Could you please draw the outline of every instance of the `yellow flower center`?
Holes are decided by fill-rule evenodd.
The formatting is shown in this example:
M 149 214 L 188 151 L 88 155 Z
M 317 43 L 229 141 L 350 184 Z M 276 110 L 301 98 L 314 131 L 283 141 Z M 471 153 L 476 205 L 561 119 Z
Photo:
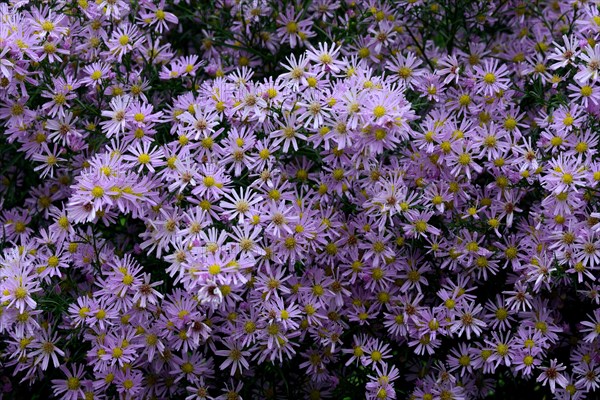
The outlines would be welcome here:
M 144 153 L 143 153 L 138 156 L 138 162 L 141 164 L 146 164 L 150 162 L 150 157 L 148 154 Z
M 376 118 L 380 118 L 384 116 L 386 112 L 385 106 L 379 105 L 375 107 L 374 106 L 373 114 Z
M 94 70 L 90 76 L 90 78 L 93 80 L 99 80 L 102 76 L 102 72 L 98 70 L 95 71 Z
M 580 92 L 583 97 L 588 97 L 592 95 L 592 87 L 586 85 L 582 87 L 581 88 Z
M 492 84 L 496 82 L 496 78 L 494 74 L 489 72 L 484 75 L 483 80 L 486 84 Z
M 458 163 L 464 166 L 468 165 L 471 161 L 471 159 L 470 155 L 466 153 L 462 153 L 458 158 Z
M 296 22 L 292 21 L 291 21 L 287 23 L 286 28 L 286 29 L 289 34 L 293 34 L 298 32 L 298 26 Z
M 74 377 L 69 377 L 67 380 L 67 387 L 68 389 L 73 391 L 79 389 L 80 385 L 80 381 L 78 378 Z
M 92 190 L 91 193 L 94 198 L 101 198 L 104 194 L 104 190 L 103 188 L 99 186 L 95 186 Z

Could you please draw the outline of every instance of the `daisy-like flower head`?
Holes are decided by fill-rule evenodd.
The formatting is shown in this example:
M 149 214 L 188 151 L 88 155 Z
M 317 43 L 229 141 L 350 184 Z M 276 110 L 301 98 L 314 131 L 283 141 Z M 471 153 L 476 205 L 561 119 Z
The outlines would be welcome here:
M 61 395 L 63 399 L 72 400 L 76 400 L 84 396 L 83 387 L 83 378 L 85 374 L 83 365 L 73 365 L 70 370 L 66 365 L 61 365 L 60 369 L 66 377 L 66 379 L 60 379 L 52 380 L 54 394 L 57 396 Z
M 498 60 L 492 60 L 486 59 L 481 66 L 477 65 L 473 67 L 476 79 L 476 89 L 478 93 L 482 93 L 489 96 L 496 94 L 499 91 L 508 89 L 509 80 L 507 77 L 509 71 L 505 65 L 499 65 Z
M 333 44 L 329 47 L 327 43 L 320 42 L 318 45 L 318 49 L 314 47 L 310 46 L 306 54 L 307 59 L 313 62 L 325 72 L 338 73 L 345 66 L 345 62 L 337 59 L 340 49 Z
M 538 382 L 540 382 L 544 385 L 549 385 L 552 393 L 556 391 L 557 386 L 564 388 L 567 386 L 568 382 L 567 378 L 561 372 L 567 369 L 562 363 L 558 363 L 556 359 L 552 359 L 549 366 L 543 368 L 543 370 L 536 380 Z

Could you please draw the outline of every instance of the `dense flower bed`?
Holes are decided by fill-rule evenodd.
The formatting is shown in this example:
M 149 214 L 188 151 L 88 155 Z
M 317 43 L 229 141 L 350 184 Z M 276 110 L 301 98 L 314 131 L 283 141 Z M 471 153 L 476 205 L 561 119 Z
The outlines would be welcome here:
M 594 1 L 441 0 L 191 1 L 174 0 L 16 1 L 0 4 L 0 373 L 2 398 L 114 399 L 433 399 L 518 398 L 594 399 L 600 384 L 600 286 L 600 143 L 600 10 Z

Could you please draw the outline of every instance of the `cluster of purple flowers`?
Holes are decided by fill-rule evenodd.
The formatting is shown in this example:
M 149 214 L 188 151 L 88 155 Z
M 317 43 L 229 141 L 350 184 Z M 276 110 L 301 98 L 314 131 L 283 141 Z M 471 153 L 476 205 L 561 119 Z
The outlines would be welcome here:
M 342 398 L 443 400 L 485 398 L 512 381 L 564 400 L 594 398 L 600 386 L 600 133 L 600 10 L 592 1 L 349 0 L 188 2 L 176 0 L 16 1 L 0 4 L 0 321 L 3 394 L 47 384 L 57 399 L 137 399 Z

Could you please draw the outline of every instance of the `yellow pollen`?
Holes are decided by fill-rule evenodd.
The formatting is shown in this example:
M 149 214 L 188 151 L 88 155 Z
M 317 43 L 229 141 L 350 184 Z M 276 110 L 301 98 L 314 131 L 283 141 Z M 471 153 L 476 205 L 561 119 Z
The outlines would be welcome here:
M 291 21 L 287 23 L 286 28 L 286 29 L 289 34 L 293 34 L 298 32 L 298 26 L 296 22 L 292 21 Z
M 488 84 L 492 84 L 496 82 L 496 78 L 494 74 L 492 73 L 486 73 L 483 78 L 483 81 Z
M 462 153 L 458 158 L 458 163 L 464 166 L 468 165 L 471 161 L 471 159 L 470 155 L 466 153 Z
M 102 76 L 102 72 L 98 70 L 91 72 L 90 78 L 93 80 L 99 80 Z
M 582 87 L 581 86 L 580 92 L 583 97 L 588 97 L 592 95 L 592 87 L 586 85 Z
M 138 156 L 138 162 L 141 164 L 146 164 L 150 162 L 150 157 L 148 154 L 144 153 L 143 153 Z
M 76 377 L 69 377 L 67 380 L 67 387 L 68 389 L 73 391 L 79 389 L 80 385 L 80 380 Z
M 95 186 L 91 191 L 92 196 L 95 198 L 101 198 L 104 194 L 104 190 L 103 188 L 99 186 Z
M 53 23 L 49 21 L 44 21 L 41 26 L 44 31 L 49 32 L 53 31 L 54 29 L 54 25 Z
M 373 114 L 376 118 L 380 118 L 384 116 L 386 112 L 385 106 L 379 105 L 375 107 L 374 106 Z

